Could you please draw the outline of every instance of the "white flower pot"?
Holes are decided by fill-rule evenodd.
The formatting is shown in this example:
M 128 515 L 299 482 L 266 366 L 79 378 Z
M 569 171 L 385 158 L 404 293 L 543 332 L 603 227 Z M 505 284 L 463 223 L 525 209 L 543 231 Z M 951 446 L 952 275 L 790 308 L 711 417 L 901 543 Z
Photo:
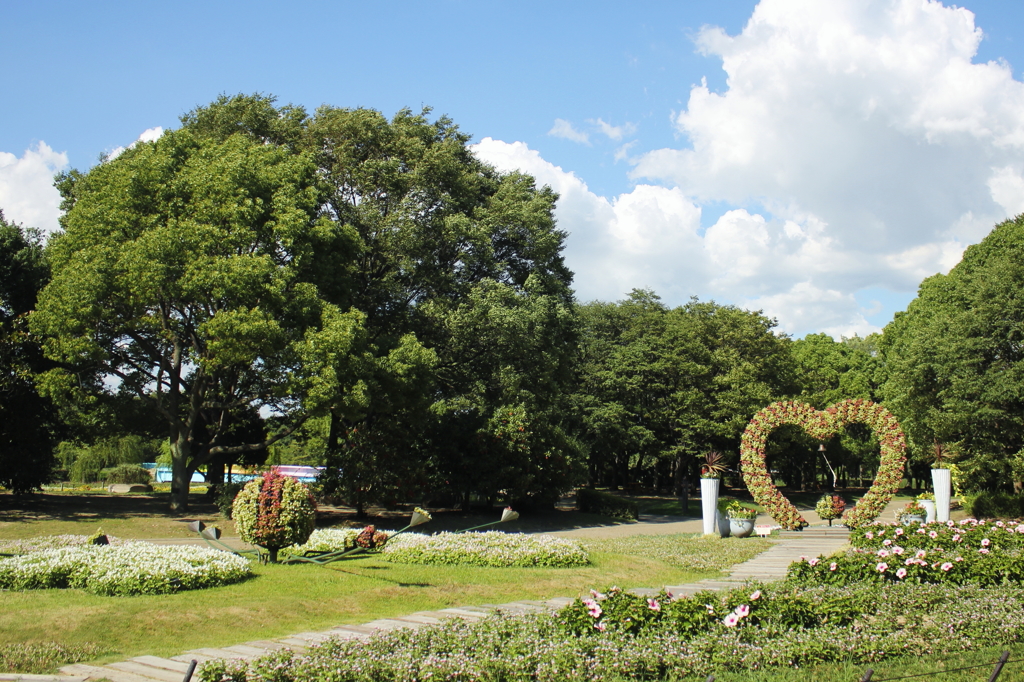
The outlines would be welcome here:
M 919 504 L 926 510 L 926 522 L 929 523 L 936 521 L 936 504 L 934 500 L 919 500 Z
M 729 519 L 730 528 L 730 532 L 733 537 L 742 538 L 750 536 L 753 532 L 755 519 Z
M 703 533 L 706 535 L 714 535 L 717 517 L 717 502 L 720 484 L 720 479 L 714 478 L 700 478 L 701 490 L 701 496 L 703 527 Z
M 950 510 L 951 484 L 951 473 L 949 469 L 931 469 L 934 490 L 936 511 L 936 520 L 939 522 L 945 522 L 949 520 Z
M 722 538 L 730 538 L 731 528 L 728 517 L 723 512 L 719 510 L 716 517 L 718 530 L 719 533 Z

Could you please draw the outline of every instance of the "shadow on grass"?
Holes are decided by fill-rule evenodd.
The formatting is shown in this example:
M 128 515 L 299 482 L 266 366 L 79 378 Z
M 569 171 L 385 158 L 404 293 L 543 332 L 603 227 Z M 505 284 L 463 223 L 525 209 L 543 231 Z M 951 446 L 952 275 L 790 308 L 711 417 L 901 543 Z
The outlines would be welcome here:
M 17 495 L 9 493 L 0 493 L 0 522 L 69 521 L 145 518 L 157 517 L 174 519 L 186 523 L 197 518 L 207 518 L 218 514 L 217 507 L 201 494 L 190 495 L 188 512 L 180 515 L 169 512 L 170 494 L 157 492 L 142 494 L 135 493 L 118 495 L 75 491 L 63 493 L 48 492 Z

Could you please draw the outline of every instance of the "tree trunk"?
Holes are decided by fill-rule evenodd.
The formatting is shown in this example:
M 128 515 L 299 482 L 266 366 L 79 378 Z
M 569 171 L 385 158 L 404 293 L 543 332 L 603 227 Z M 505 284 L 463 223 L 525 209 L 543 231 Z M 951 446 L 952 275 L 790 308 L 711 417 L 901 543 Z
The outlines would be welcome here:
M 185 513 L 188 509 L 188 496 L 191 479 L 194 469 L 189 467 L 188 462 L 190 458 L 191 448 L 186 438 L 178 434 L 171 444 L 172 466 L 172 485 L 170 503 L 170 508 L 173 513 Z

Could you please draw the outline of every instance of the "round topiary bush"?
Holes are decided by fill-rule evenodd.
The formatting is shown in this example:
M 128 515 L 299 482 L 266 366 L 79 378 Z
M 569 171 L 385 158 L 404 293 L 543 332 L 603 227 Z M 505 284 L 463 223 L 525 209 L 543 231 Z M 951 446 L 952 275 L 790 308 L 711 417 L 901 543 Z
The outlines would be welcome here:
M 263 476 L 248 482 L 235 498 L 232 508 L 232 515 L 241 539 L 246 542 L 265 548 L 270 554 L 270 561 L 276 562 L 278 550 L 292 545 L 305 543 L 314 529 L 316 505 L 308 489 L 300 481 L 269 470 Z

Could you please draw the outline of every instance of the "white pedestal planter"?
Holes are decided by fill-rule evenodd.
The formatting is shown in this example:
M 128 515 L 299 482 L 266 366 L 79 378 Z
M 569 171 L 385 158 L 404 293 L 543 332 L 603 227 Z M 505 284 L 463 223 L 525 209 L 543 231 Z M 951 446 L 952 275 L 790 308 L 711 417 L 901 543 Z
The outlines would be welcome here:
M 949 520 L 950 510 L 951 484 L 951 473 L 949 469 L 931 469 L 934 490 L 936 510 L 936 520 L 940 522 L 945 522 Z
M 703 527 L 703 533 L 706 535 L 714 535 L 717 517 L 717 502 L 720 484 L 720 479 L 716 478 L 700 478 L 701 490 L 701 496 Z
M 919 504 L 926 510 L 926 522 L 930 523 L 936 521 L 936 504 L 934 500 L 919 500 Z

